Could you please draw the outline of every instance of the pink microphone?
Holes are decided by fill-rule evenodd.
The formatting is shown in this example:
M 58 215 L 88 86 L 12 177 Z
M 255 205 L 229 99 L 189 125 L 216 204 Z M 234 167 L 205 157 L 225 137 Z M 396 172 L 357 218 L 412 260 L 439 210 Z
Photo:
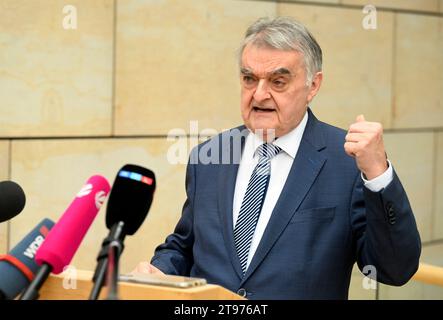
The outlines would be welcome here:
M 20 298 L 23 300 L 36 299 L 38 296 L 38 290 L 51 272 L 58 274 L 62 272 L 65 266 L 69 265 L 74 255 L 93 221 L 104 202 L 110 190 L 110 185 L 106 179 L 100 175 L 96 175 L 91 177 L 81 189 L 74 200 L 67 209 L 59 220 L 51 230 L 36 254 L 35 260 L 41 267 L 34 280 Z

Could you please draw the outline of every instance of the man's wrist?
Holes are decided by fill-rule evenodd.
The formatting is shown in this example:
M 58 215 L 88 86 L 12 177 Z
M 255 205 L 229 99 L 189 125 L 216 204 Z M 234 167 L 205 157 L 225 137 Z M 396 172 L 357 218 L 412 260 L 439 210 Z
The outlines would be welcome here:
M 389 184 L 393 179 L 393 170 L 391 162 L 387 159 L 387 169 L 381 174 L 375 177 L 376 178 L 368 179 L 362 172 L 361 175 L 362 179 L 364 182 L 365 187 L 374 192 L 378 192 L 387 187 Z

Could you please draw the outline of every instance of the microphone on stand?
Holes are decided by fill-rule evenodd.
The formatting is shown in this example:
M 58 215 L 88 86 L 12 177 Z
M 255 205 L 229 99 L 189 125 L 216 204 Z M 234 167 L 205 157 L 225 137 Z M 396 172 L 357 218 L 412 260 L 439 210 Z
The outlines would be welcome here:
M 156 185 L 155 174 L 150 170 L 136 165 L 128 164 L 120 169 L 115 179 L 108 201 L 106 216 L 106 226 L 110 231 L 107 237 L 103 240 L 102 247 L 97 257 L 97 264 L 93 278 L 94 285 L 91 291 L 89 299 L 96 300 L 107 277 L 107 271 L 109 263 L 109 247 L 112 242 L 114 257 L 112 270 L 118 269 L 118 260 L 124 249 L 124 240 L 127 235 L 132 235 L 139 229 L 147 215 L 151 205 Z M 107 284 L 116 288 L 118 274 L 110 278 L 113 282 Z M 115 291 L 110 298 L 116 298 Z
M 35 256 L 38 249 L 42 244 L 50 231 L 54 225 L 53 221 L 49 219 L 44 219 L 32 230 L 6 255 L 0 255 L 0 300 L 9 299 L 7 300 L 13 299 L 19 295 L 29 284 L 33 279 L 40 266 L 35 262 Z
M 36 257 L 37 263 L 41 266 L 33 280 L 20 298 L 22 300 L 33 300 L 38 298 L 38 292 L 41 287 L 51 272 L 58 274 L 62 272 L 65 266 L 69 265 L 73 257 L 100 208 L 103 204 L 110 189 L 110 185 L 106 179 L 98 174 L 89 178 L 76 197 L 50 232 L 47 238 L 37 252 Z

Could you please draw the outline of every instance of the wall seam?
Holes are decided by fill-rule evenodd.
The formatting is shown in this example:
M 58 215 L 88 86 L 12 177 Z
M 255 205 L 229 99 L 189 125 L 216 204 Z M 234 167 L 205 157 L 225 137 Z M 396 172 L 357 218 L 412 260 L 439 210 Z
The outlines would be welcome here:
M 339 3 L 316 2 L 314 3 L 308 1 L 304 1 L 278 0 L 260 0 L 264 2 L 269 2 L 282 3 L 304 5 L 322 7 L 328 7 L 346 9 L 353 9 L 360 10 L 365 6 L 362 4 L 358 5 L 350 4 L 345 4 L 340 1 Z M 423 11 L 410 9 L 406 9 L 385 7 L 376 7 L 377 11 L 384 12 L 389 12 L 411 14 L 427 16 L 443 17 L 443 13 L 438 11 Z M 247 1 L 258 1 L 256 0 L 244 0 Z
M 113 30 L 112 34 L 113 38 L 112 59 L 112 66 L 111 95 L 111 136 L 115 136 L 115 124 L 116 118 L 115 120 L 116 106 L 116 55 L 117 25 L 117 0 L 113 0 Z
M 436 245 L 443 245 L 443 239 L 437 239 L 435 240 L 431 240 L 423 242 L 422 243 L 422 247 L 430 247 Z
M 391 70 L 392 73 L 391 78 L 391 108 L 390 123 L 389 127 L 392 128 L 394 127 L 396 115 L 396 107 L 397 109 L 396 102 L 396 73 L 397 67 L 396 69 L 397 37 L 397 14 L 393 13 L 393 28 L 392 33 L 393 31 L 392 40 L 392 48 L 391 65 L 392 63 Z

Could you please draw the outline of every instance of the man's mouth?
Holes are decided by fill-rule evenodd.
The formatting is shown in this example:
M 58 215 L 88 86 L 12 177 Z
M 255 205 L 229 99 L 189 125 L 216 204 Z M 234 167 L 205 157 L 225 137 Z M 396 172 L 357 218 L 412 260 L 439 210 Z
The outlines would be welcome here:
M 273 108 L 268 107 L 254 106 L 253 109 L 253 111 L 258 112 L 269 113 L 275 111 L 275 109 Z

